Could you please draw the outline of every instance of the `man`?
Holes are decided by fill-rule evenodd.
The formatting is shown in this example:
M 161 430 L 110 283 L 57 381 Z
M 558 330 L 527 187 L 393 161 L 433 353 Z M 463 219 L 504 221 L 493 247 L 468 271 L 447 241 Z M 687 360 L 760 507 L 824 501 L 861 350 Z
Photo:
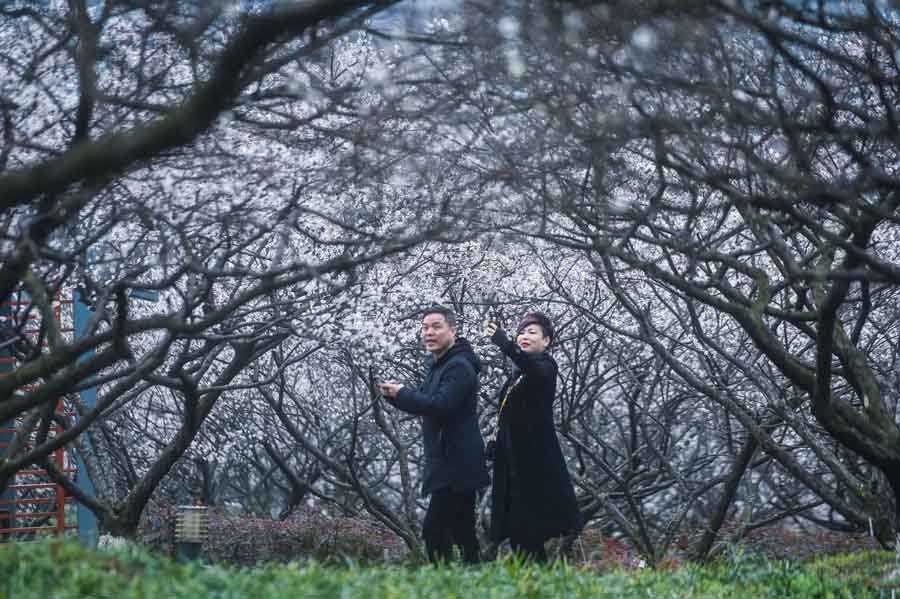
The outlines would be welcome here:
M 389 403 L 408 413 L 422 416 L 425 462 L 422 485 L 422 496 L 431 495 L 423 526 L 423 535 L 429 559 L 435 563 L 450 560 L 453 544 L 459 546 L 465 563 L 476 563 L 480 561 L 478 541 L 475 532 L 475 507 L 477 490 L 490 482 L 484 459 L 484 443 L 479 429 L 476 411 L 476 400 L 481 364 L 468 341 L 457 335 L 456 317 L 452 311 L 442 306 L 435 306 L 424 310 L 421 333 L 425 349 L 430 353 L 425 380 L 417 390 L 392 380 L 378 385 L 379 390 Z

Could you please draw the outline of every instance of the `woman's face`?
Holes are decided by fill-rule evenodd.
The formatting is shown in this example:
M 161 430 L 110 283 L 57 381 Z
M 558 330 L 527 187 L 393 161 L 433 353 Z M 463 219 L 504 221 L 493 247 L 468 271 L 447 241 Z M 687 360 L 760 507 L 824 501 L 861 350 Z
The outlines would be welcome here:
M 530 324 L 518 333 L 516 340 L 519 347 L 524 351 L 528 353 L 539 353 L 545 350 L 550 342 L 550 338 L 544 335 L 542 327 L 537 324 Z

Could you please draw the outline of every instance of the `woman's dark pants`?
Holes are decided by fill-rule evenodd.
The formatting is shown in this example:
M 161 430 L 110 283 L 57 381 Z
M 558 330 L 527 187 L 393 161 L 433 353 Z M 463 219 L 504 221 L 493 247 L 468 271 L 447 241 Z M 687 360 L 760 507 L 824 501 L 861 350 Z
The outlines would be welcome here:
M 510 532 L 510 548 L 524 559 L 539 563 L 546 563 L 548 558 L 545 548 L 545 539 L 531 533 L 528 526 L 512 526 Z M 508 473 L 506 501 L 506 515 L 513 522 L 521 523 L 528 520 L 517 513 L 524 505 L 520 492 L 521 486 L 518 481 L 517 471 L 511 467 Z

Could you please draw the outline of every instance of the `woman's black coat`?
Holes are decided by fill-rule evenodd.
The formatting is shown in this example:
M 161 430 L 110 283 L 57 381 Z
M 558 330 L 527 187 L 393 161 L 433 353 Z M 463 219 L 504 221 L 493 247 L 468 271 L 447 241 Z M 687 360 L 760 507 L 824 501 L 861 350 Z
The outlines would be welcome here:
M 555 396 L 558 367 L 554 359 L 546 352 L 531 354 L 525 352 L 509 339 L 499 328 L 491 339 L 515 364 L 514 374 L 502 388 L 499 396 L 501 401 L 509 389 L 514 385 L 500 414 L 493 470 L 491 538 L 498 542 L 513 535 L 519 538 L 542 540 L 578 531 L 582 525 L 582 517 L 577 505 L 574 490 L 555 431 L 552 408 Z

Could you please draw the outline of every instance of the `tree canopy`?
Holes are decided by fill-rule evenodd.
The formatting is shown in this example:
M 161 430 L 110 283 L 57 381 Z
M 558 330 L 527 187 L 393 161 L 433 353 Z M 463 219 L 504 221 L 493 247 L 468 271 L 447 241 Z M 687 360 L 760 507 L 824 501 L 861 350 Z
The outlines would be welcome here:
M 44 8 L 23 1 L 0 7 L 0 69 L 2 253 L 0 292 L 8 308 L 1 347 L 18 362 L 0 381 L 0 420 L 18 427 L 0 464 L 0 489 L 31 464 L 45 467 L 114 532 L 133 535 L 148 502 L 194 498 L 284 518 L 306 502 L 347 514 L 365 512 L 392 528 L 416 551 L 420 511 L 416 479 L 422 459 L 417 421 L 383 408 L 372 384 L 389 376 L 414 384 L 422 376 L 417 311 L 436 300 L 453 307 L 486 364 L 479 395 L 484 432 L 492 429 L 505 365 L 481 336 L 483 320 L 542 308 L 558 323 L 557 359 L 563 376 L 555 408 L 558 428 L 589 525 L 626 538 L 653 562 L 689 531 L 692 555 L 704 560 L 728 521 L 741 522 L 738 533 L 780 520 L 874 534 L 884 546 L 895 544 L 900 504 L 900 430 L 897 423 L 898 125 L 900 46 L 897 11 L 881 2 L 580 2 L 320 2 L 256 4 L 73 0 Z M 51 315 L 59 297 L 75 292 L 93 311 L 87 330 L 76 338 Z M 86 495 L 46 461 L 61 446 L 83 457 L 97 493 Z M 84 405 L 77 392 L 97 387 L 97 405 Z M 159 295 L 155 304 L 135 299 L 146 289 Z M 49 423 L 62 419 L 62 432 L 48 435 Z M 62 400 L 77 416 L 53 412 Z

